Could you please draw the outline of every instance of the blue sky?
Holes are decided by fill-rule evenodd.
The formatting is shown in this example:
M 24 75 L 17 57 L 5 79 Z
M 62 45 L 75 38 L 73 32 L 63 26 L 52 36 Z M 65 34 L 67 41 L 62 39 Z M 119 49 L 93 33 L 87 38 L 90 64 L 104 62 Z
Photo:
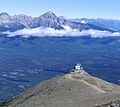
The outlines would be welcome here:
M 7 12 L 12 15 L 17 14 L 25 14 L 33 16 L 38 16 L 48 11 L 52 11 L 56 13 L 59 16 L 64 16 L 68 18 L 84 18 L 82 17 L 91 18 L 109 18 L 120 19 L 120 0 L 0 0 L 0 12 Z

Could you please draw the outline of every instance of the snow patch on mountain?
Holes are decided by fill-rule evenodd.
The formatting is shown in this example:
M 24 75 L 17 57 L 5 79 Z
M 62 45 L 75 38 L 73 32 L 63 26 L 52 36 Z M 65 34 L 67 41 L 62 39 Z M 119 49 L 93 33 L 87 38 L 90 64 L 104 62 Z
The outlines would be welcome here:
M 81 23 L 86 24 L 87 22 L 83 20 L 82 19 Z

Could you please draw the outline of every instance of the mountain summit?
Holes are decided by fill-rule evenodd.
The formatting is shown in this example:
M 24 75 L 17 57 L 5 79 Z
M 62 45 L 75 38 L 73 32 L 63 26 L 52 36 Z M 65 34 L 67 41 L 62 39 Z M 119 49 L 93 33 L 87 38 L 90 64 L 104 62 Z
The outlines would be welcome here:
M 0 14 L 0 22 L 4 21 L 5 20 L 10 20 L 11 19 L 10 15 L 6 12 L 4 12 Z
M 56 14 L 51 11 L 49 11 L 45 13 L 41 16 L 47 18 L 58 17 L 55 15 Z
M 4 13 L 0 13 L 0 17 L 10 17 L 10 15 L 6 12 L 2 12 Z
M 110 100 L 115 100 L 120 98 L 120 86 L 116 85 L 110 83 L 100 79 L 92 76 L 83 70 L 84 71 L 78 72 L 72 72 L 68 74 L 58 77 L 45 81 L 33 88 L 27 91 L 26 92 L 26 93 L 21 94 L 8 102 L 2 104 L 2 106 L 15 107 L 57 107 L 99 107 L 101 106 L 96 106 L 108 102 L 112 101 Z M 117 106 L 109 106 L 110 107 L 119 107 Z M 104 106 L 104 107 L 108 107 L 108 106 Z
M 58 29 L 63 29 L 62 25 L 59 21 L 59 19 L 53 12 L 49 11 L 50 12 L 47 12 L 44 14 L 40 16 L 33 19 L 33 26 L 36 27 L 40 27 L 40 26 L 53 28 Z

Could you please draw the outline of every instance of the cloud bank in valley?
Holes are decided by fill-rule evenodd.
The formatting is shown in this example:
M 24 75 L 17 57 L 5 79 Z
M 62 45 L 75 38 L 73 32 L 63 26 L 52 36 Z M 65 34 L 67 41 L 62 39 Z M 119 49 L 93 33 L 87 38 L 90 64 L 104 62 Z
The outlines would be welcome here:
M 25 29 L 27 28 L 13 32 L 8 32 L 10 31 L 4 32 L 2 33 L 5 34 L 6 34 L 10 37 L 18 35 L 20 35 L 24 37 L 36 36 L 40 37 L 49 36 L 53 37 L 52 36 L 62 37 L 60 36 L 73 36 L 71 37 L 78 36 L 85 36 L 98 37 L 100 38 L 105 37 L 120 36 L 120 32 L 114 32 L 114 33 L 107 31 L 93 30 L 93 29 L 81 31 L 81 33 L 79 30 L 70 28 L 71 27 L 66 26 L 65 25 L 63 30 L 59 30 L 52 28 L 45 28 L 41 27 L 29 29 Z

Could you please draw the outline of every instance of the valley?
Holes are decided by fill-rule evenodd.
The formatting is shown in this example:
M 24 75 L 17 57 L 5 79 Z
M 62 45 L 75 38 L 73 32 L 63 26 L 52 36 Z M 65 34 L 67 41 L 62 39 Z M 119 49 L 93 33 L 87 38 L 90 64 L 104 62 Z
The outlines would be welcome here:
M 10 37 L 4 36 L 6 35 L 1 35 L 0 38 L 0 57 L 1 55 L 0 62 L 0 82 L 1 80 L 0 87 L 0 101 L 3 101 L 16 95 L 22 92 L 40 82 L 49 79 L 58 75 L 63 75 L 65 71 L 69 71 L 74 65 L 76 63 L 81 63 L 84 68 L 87 72 L 94 76 L 96 76 L 113 83 L 119 84 L 120 76 L 119 78 L 120 72 L 119 73 L 120 67 L 120 58 L 119 54 L 120 50 L 119 43 L 120 45 L 120 37 L 93 38 L 88 36 L 74 37 L 33 37 L 25 38 L 21 36 Z

